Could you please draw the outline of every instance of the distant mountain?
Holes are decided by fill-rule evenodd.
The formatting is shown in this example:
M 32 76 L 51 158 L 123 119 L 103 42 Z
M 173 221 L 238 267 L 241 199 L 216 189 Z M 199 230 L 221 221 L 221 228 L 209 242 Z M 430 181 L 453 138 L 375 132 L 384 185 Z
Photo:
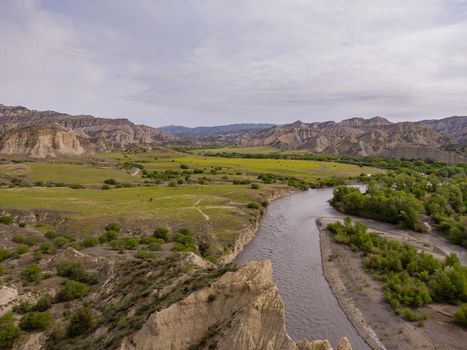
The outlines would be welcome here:
M 382 117 L 376 117 L 371 119 L 355 118 L 348 119 L 337 123 L 332 121 L 324 122 L 304 123 L 300 121 L 284 126 L 277 126 L 264 130 L 255 131 L 243 134 L 230 141 L 234 144 L 249 146 L 270 145 L 284 150 L 293 149 L 307 149 L 315 153 L 332 154 L 342 154 L 362 156 L 376 156 L 413 159 L 423 159 L 428 158 L 452 162 L 466 160 L 465 153 L 447 150 L 457 143 L 456 139 L 438 133 L 434 130 L 420 123 L 412 122 L 393 123 Z M 467 119 L 463 117 L 464 124 Z
M 204 137 L 211 136 L 217 134 L 230 133 L 249 132 L 247 131 L 266 129 L 274 126 L 274 124 L 262 123 L 241 123 L 239 124 L 223 125 L 219 126 L 205 127 L 204 126 L 196 127 L 191 128 L 182 126 L 175 126 L 175 125 L 160 127 L 159 129 L 169 134 L 174 136 L 197 137 Z
M 435 120 L 425 120 L 417 123 L 432 129 L 441 135 L 449 137 L 454 139 L 462 146 L 467 146 L 467 116 L 454 116 L 446 118 Z
M 32 110 L 22 107 L 13 107 L 0 105 L 0 126 L 5 134 L 7 129 L 10 134 L 14 132 L 14 127 L 22 131 L 24 127 L 31 126 L 35 127 L 23 130 L 28 130 L 28 134 L 22 134 L 24 138 L 27 135 L 33 139 L 36 137 L 31 132 L 49 132 L 53 123 L 60 126 L 65 129 L 70 131 L 77 137 L 82 139 L 87 146 L 87 150 L 92 149 L 106 150 L 123 149 L 131 145 L 152 144 L 159 144 L 171 142 L 175 139 L 163 131 L 144 125 L 137 125 L 126 119 L 116 119 L 98 118 L 88 115 L 77 115 L 75 116 L 52 111 L 40 111 Z M 50 144 L 50 147 L 41 147 L 44 151 L 37 153 L 31 151 L 31 155 L 44 157 L 49 156 L 55 156 L 54 146 Z M 8 146 L 9 154 L 14 154 L 14 149 Z M 27 140 L 26 144 L 33 141 Z M 0 131 L 0 137 L 2 137 L 2 131 Z M 47 148 L 51 152 L 45 152 Z

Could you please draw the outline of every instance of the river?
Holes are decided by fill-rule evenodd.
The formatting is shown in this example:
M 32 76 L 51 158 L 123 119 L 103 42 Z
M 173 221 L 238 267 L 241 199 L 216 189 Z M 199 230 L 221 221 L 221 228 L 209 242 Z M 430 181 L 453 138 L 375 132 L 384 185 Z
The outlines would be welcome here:
M 303 192 L 296 193 L 272 202 L 264 218 L 255 238 L 246 246 L 236 259 L 236 263 L 241 264 L 254 260 L 271 260 L 273 267 L 273 278 L 285 303 L 286 331 L 296 341 L 306 338 L 311 340 L 320 339 L 328 339 L 334 346 L 342 336 L 348 337 L 354 349 L 363 350 L 371 349 L 358 334 L 340 307 L 323 274 L 322 268 L 318 228 L 315 220 L 321 217 L 342 216 L 326 202 L 332 197 L 332 189 L 314 189 Z

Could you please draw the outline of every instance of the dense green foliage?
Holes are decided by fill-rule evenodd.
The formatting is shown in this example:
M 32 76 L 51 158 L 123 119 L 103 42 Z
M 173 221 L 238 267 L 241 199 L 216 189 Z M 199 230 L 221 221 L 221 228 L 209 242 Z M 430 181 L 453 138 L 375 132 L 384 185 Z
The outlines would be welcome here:
M 195 238 L 190 230 L 185 228 L 183 228 L 179 230 L 174 238 L 174 242 L 176 242 L 174 249 L 176 251 L 195 251 L 196 249 L 196 242 Z
M 61 302 L 62 301 L 68 301 L 76 299 L 80 299 L 88 295 L 90 291 L 90 289 L 86 284 L 72 280 L 66 280 L 63 287 L 60 291 L 57 296 L 57 301 Z
M 44 312 L 30 312 L 24 315 L 21 319 L 19 323 L 19 327 L 23 330 L 28 331 L 41 331 L 45 330 L 51 326 L 53 322 L 53 318 L 51 314 L 46 311 Z
M 434 163 L 430 165 L 424 165 L 414 169 L 401 169 L 396 173 L 377 174 L 370 177 L 360 177 L 361 180 L 368 183 L 368 190 L 363 194 L 357 189 L 340 186 L 335 189 L 331 204 L 339 210 L 346 213 L 353 214 L 399 225 L 403 227 L 422 232 L 427 229 L 426 225 L 422 222 L 424 215 L 428 215 L 435 229 L 443 233 L 450 242 L 467 247 L 467 167 L 464 163 L 450 166 Z
M 9 312 L 0 317 L 0 349 L 7 349 L 11 348 L 20 337 L 21 336 L 21 332 L 19 328 L 15 323 L 15 319 L 12 313 Z
M 454 303 L 467 301 L 467 267 L 462 267 L 456 255 L 447 256 L 442 263 L 426 252 L 417 252 L 416 248 L 408 244 L 402 244 L 396 241 L 383 238 L 373 232 L 368 232 L 366 226 L 360 222 L 352 223 L 350 218 L 346 218 L 344 225 L 339 222 L 328 225 L 328 229 L 333 235 L 336 242 L 351 246 L 353 250 L 363 252 L 363 265 L 377 278 L 385 282 L 385 299 L 388 303 L 397 313 L 401 313 L 408 319 L 413 318 L 409 312 L 404 310 L 404 307 L 410 307 L 417 308 L 433 302 L 443 302 Z M 419 315 L 416 320 L 420 319 Z
M 459 310 L 454 313 L 454 317 L 456 321 L 456 322 L 465 327 L 467 327 L 467 304 L 463 304 L 459 309 Z
M 31 282 L 40 280 L 42 276 L 42 271 L 38 264 L 32 264 L 30 265 L 24 269 L 22 274 L 25 279 Z
M 75 281 L 84 283 L 93 284 L 97 283 L 97 276 L 93 273 L 86 271 L 79 263 L 67 260 L 63 260 L 58 263 L 56 267 L 57 275 L 64 277 L 67 277 Z

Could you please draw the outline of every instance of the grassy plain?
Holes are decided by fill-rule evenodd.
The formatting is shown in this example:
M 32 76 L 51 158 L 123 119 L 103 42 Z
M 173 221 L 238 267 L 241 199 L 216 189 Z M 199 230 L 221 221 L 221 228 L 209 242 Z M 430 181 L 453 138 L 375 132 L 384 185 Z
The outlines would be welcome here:
M 240 159 L 202 156 L 163 149 L 158 149 L 145 152 L 118 152 L 98 154 L 91 161 L 79 163 L 38 161 L 21 163 L 7 163 L 0 165 L 0 176 L 20 178 L 30 183 L 33 187 L 0 188 L 0 209 L 23 211 L 41 210 L 57 213 L 63 218 L 58 229 L 81 237 L 102 231 L 109 222 L 116 221 L 121 223 L 126 230 L 134 233 L 149 234 L 156 226 L 166 226 L 175 229 L 187 226 L 199 237 L 215 243 L 218 247 L 227 246 L 233 242 L 241 229 L 255 221 L 261 210 L 246 207 L 252 202 L 261 203 L 274 191 L 286 189 L 288 185 L 286 180 L 267 184 L 257 179 L 259 174 L 272 174 L 282 176 L 292 176 L 309 182 L 328 177 L 353 177 L 363 173 L 376 173 L 377 169 L 330 162 L 264 159 Z M 169 170 L 176 173 L 174 180 L 156 181 L 152 178 L 144 177 L 141 168 L 150 173 L 154 172 L 163 173 Z M 53 187 L 33 186 L 38 181 L 45 183 L 49 182 L 85 185 L 81 190 L 65 187 Z M 117 183 L 129 183 L 133 187 L 119 188 L 113 185 L 105 191 L 100 188 L 108 178 L 115 179 Z M 234 185 L 233 180 L 243 180 L 244 184 Z M 250 188 L 253 183 L 259 188 Z

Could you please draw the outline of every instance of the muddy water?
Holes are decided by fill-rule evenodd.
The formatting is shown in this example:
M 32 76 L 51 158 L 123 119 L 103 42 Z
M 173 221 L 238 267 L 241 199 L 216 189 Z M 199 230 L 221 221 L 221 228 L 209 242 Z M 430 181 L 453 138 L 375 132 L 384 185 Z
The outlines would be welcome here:
M 294 340 L 309 339 L 328 339 L 335 346 L 340 337 L 347 335 L 354 349 L 363 350 L 371 349 L 358 334 L 340 307 L 323 275 L 320 252 L 319 233 L 315 220 L 321 217 L 342 216 L 329 205 L 327 201 L 332 197 L 332 189 L 320 189 L 297 193 L 277 200 L 271 204 L 259 230 L 256 236 L 245 248 L 236 259 L 237 263 L 241 264 L 249 261 L 267 259 L 272 261 L 273 267 L 273 278 L 285 303 L 286 328 L 288 333 Z

